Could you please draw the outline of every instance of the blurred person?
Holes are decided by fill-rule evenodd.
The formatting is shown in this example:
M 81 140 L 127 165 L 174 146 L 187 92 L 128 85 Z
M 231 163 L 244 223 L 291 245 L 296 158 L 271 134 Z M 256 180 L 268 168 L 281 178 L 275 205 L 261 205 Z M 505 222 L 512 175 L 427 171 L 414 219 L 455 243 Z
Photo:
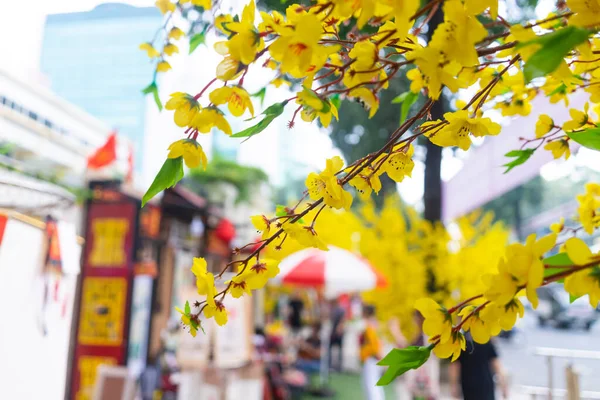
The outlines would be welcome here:
M 295 288 L 290 298 L 288 306 L 289 309 L 288 314 L 288 322 L 292 331 L 293 335 L 298 335 L 301 331 L 303 327 L 303 318 L 305 306 L 299 290 Z
M 375 316 L 375 308 L 371 305 L 365 305 L 363 308 L 363 317 L 365 320 L 365 330 L 361 335 L 359 340 L 360 344 L 360 357 L 362 364 L 362 376 L 361 376 L 365 398 L 367 400 L 385 400 L 385 395 L 382 387 L 376 385 L 381 375 L 381 367 L 377 365 L 382 356 L 382 346 L 378 334 L 378 322 Z
M 332 351 L 333 347 L 337 347 L 337 362 L 335 366 L 335 370 L 340 371 L 342 370 L 342 358 L 343 340 L 345 325 L 346 311 L 340 302 L 336 300 L 331 300 L 330 306 L 331 333 L 328 352 L 329 362 L 329 367 L 334 367 L 334 364 L 332 356 Z
M 404 375 L 405 379 L 405 397 L 414 400 L 433 400 L 439 398 L 439 360 L 432 356 L 417 370 L 410 370 Z M 425 346 L 427 343 L 427 339 L 422 329 L 424 318 L 418 311 L 413 314 L 413 319 L 414 323 L 417 328 L 417 333 L 415 337 L 411 342 L 406 343 L 411 346 Z
M 310 335 L 305 339 L 301 339 L 298 343 L 298 358 L 295 364 L 296 367 L 310 376 L 311 375 L 319 373 L 321 361 L 321 341 L 320 337 L 321 333 L 321 326 L 320 322 L 312 323 Z
M 466 400 L 495 400 L 495 388 L 494 375 L 497 377 L 503 398 L 508 400 L 508 389 L 506 379 L 495 347 L 492 340 L 485 344 L 480 344 L 473 341 L 470 333 L 466 333 L 467 345 L 466 350 L 462 352 L 457 361 L 450 364 L 449 375 L 452 394 L 455 398 L 462 398 Z M 462 390 L 462 397 L 460 397 L 459 383 Z

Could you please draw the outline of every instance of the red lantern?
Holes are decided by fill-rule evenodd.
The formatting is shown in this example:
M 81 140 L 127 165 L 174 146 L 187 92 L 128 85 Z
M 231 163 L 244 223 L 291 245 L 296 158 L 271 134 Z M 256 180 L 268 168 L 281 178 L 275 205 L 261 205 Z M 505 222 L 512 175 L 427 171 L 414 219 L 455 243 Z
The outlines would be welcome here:
M 216 237 L 227 244 L 231 243 L 237 233 L 234 226 L 228 219 L 224 218 L 219 221 L 216 227 L 214 233 Z

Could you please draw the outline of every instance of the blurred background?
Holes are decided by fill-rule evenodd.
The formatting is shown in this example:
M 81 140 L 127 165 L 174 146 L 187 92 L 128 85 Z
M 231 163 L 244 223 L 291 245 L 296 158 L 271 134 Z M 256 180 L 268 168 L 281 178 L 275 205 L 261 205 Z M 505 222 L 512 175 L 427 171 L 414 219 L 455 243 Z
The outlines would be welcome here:
M 140 199 L 163 163 L 168 145 L 182 136 L 169 112 L 161 111 L 142 90 L 156 80 L 163 103 L 173 91 L 198 93 L 212 77 L 220 58 L 212 49 L 214 34 L 190 55 L 186 41 L 177 44 L 181 51 L 168 59 L 174 70 L 156 77 L 154 67 L 138 46 L 161 34 L 164 18 L 153 1 L 37 0 L 3 4 L 0 22 L 0 317 L 0 399 L 112 399 L 119 398 L 243 399 L 331 396 L 346 399 L 363 398 L 355 373 L 360 369 L 358 333 L 364 321 L 359 287 L 335 293 L 336 303 L 320 288 L 278 286 L 229 304 L 230 322 L 226 327 L 209 326 L 195 338 L 179 329 L 179 314 L 173 308 L 195 298 L 193 277 L 189 272 L 192 257 L 204 256 L 215 273 L 231 260 L 231 249 L 256 240 L 256 229 L 248 222 L 251 215 L 272 213 L 277 205 L 292 205 L 302 196 L 306 174 L 323 169 L 326 158 L 338 155 L 349 163 L 378 148 L 398 124 L 399 106 L 390 101 L 408 88 L 408 81 L 394 80 L 375 119 L 369 120 L 360 105 L 343 99 L 340 112 L 342 119 L 327 129 L 305 122 L 289 130 L 290 109 L 261 134 L 244 143 L 213 133 L 199 138 L 211 161 L 206 172 L 191 171 L 181 183 L 140 210 Z M 600 176 L 600 160 L 590 150 L 574 148 L 569 160 L 553 160 L 550 152 L 538 152 L 515 173 L 504 174 L 505 153 L 518 147 L 518 138 L 532 134 L 539 114 L 550 114 L 558 125 L 570 118 L 564 104 L 537 98 L 530 114 L 514 123 L 510 117 L 495 116 L 503 126 L 502 139 L 492 137 L 479 141 L 468 151 L 446 149 L 435 152 L 424 142 L 415 147 L 415 171 L 399 185 L 386 180 L 374 206 L 381 210 L 384 196 L 399 195 L 403 204 L 428 219 L 449 222 L 479 209 L 493 212 L 494 221 L 502 223 L 513 241 L 524 240 L 529 233 L 547 234 L 549 225 L 576 211 L 575 195 Z M 600 365 L 597 314 L 583 298 L 572 303 L 552 285 L 540 291 L 541 305 L 495 342 L 511 386 L 510 398 L 546 398 L 551 387 L 557 399 L 566 395 L 568 364 L 577 369 L 583 398 L 600 398 L 600 383 L 592 374 Z M 311 341 L 314 320 L 330 322 L 329 330 L 344 320 L 340 363 L 329 373 L 328 343 Z M 545 16 L 555 7 L 553 1 L 502 1 L 501 11 L 510 22 Z M 301 349 L 310 345 L 319 352 L 305 357 L 318 361 L 315 371 L 298 376 L 299 368 L 288 368 L 287 339 Z M 273 76 L 257 67 L 246 78 L 248 92 L 257 93 Z M 285 84 L 264 94 L 265 106 L 287 97 L 295 89 Z M 219 3 L 221 12 L 240 12 L 243 1 L 231 0 Z M 435 398 L 450 398 L 448 379 L 442 371 L 440 389 Z M 299 318 L 306 333 L 303 346 L 295 336 L 294 318 Z M 286 5 L 278 1 L 258 3 L 260 8 L 284 10 Z M 386 387 L 386 398 L 404 398 L 399 389 Z M 587 98 L 572 96 L 569 107 L 580 107 Z M 461 95 L 443 100 L 449 111 Z M 589 240 L 597 252 L 597 237 Z

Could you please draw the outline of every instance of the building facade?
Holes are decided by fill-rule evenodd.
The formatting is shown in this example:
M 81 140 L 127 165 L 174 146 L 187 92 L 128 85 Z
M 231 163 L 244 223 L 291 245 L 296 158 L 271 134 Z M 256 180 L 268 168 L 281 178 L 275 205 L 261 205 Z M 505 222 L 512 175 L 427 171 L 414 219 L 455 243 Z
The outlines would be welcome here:
M 132 141 L 134 149 L 135 169 L 138 174 L 142 166 L 145 125 L 146 99 L 141 90 L 152 81 L 153 68 L 146 55 L 138 49 L 140 43 L 150 40 L 156 31 L 161 26 L 162 16 L 155 7 L 140 8 L 118 3 L 105 3 L 88 12 L 49 15 L 46 20 L 41 59 L 41 70 L 47 77 L 53 91 L 70 102 L 76 104 Z

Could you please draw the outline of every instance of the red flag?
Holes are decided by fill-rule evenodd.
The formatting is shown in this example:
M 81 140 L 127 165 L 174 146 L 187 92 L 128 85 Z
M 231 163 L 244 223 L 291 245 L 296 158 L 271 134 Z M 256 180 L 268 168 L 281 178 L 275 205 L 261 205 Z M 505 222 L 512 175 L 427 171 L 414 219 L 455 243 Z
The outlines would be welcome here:
M 116 133 L 114 132 L 109 135 L 109 136 L 105 144 L 99 148 L 88 158 L 87 163 L 87 167 L 90 169 L 99 169 L 108 165 L 116 160 Z

